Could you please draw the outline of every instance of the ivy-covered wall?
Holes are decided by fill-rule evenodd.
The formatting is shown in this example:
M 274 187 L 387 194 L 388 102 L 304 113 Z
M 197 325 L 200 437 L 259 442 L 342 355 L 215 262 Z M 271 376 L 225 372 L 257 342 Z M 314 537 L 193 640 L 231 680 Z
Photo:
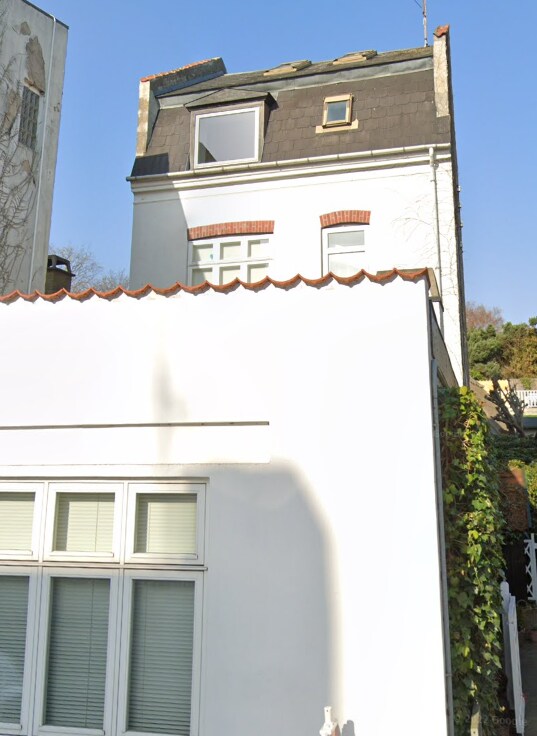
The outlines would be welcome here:
M 455 730 L 457 736 L 466 736 L 469 732 L 470 715 L 474 700 L 479 703 L 484 719 L 484 736 L 495 736 L 495 716 L 499 710 L 498 691 L 501 668 L 501 600 L 499 588 L 505 565 L 502 553 L 503 521 L 496 466 L 487 421 L 471 390 L 464 388 L 441 389 L 439 393 L 440 422 L 448 587 L 449 619 L 450 627 Z

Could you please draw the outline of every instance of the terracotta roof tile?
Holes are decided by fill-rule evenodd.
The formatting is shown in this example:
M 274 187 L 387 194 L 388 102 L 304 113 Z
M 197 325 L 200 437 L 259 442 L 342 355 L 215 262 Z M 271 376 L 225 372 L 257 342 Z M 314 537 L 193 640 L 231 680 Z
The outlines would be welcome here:
M 343 277 L 330 273 L 318 279 L 308 279 L 299 274 L 287 280 L 279 281 L 266 277 L 260 281 L 252 283 L 244 282 L 238 279 L 224 285 L 213 285 L 206 281 L 200 285 L 188 286 L 178 282 L 166 288 L 159 288 L 148 284 L 136 290 L 130 290 L 120 286 L 112 290 L 103 292 L 91 288 L 82 292 L 69 292 L 64 289 L 52 294 L 47 294 L 37 291 L 30 294 L 25 294 L 19 291 L 15 291 L 0 297 L 0 303 L 10 304 L 20 299 L 32 302 L 39 300 L 51 302 L 57 302 L 67 297 L 77 301 L 84 301 L 95 296 L 102 299 L 111 300 L 123 295 L 137 299 L 144 297 L 152 293 L 163 296 L 172 296 L 181 291 L 193 294 L 200 294 L 211 290 L 220 293 L 231 292 L 239 286 L 249 291 L 258 291 L 270 286 L 279 289 L 288 289 L 293 288 L 302 283 L 308 286 L 316 288 L 323 287 L 334 281 L 342 285 L 353 286 L 366 279 L 374 283 L 386 283 L 392 281 L 396 278 L 400 278 L 405 281 L 418 281 L 424 277 L 429 281 L 429 269 L 425 268 L 399 270 L 395 268 L 391 270 L 372 274 L 362 270 L 351 277 Z
M 193 67 L 195 67 L 215 60 L 214 58 L 212 59 L 207 59 L 191 63 L 176 69 L 171 70 L 143 77 L 139 80 L 142 82 L 150 81 L 157 78 L 177 73 Z

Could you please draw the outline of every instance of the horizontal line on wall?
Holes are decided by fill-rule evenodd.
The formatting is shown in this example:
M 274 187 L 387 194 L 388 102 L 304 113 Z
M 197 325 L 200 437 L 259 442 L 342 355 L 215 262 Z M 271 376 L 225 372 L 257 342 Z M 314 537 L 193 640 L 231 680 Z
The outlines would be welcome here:
M 135 428 L 166 428 L 189 427 L 232 427 L 236 426 L 240 427 L 255 426 L 269 426 L 269 421 L 214 421 L 210 422 L 157 422 L 123 423 L 66 424 L 46 424 L 24 425 L 0 425 L 0 431 L 52 430 L 77 429 L 112 429 Z

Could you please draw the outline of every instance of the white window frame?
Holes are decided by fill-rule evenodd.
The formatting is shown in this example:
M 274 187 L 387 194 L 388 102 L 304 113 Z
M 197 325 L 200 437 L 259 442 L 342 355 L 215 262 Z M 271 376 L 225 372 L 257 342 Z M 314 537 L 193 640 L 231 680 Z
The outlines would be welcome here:
M 204 563 L 205 497 L 205 484 L 201 483 L 128 483 L 127 494 L 126 541 L 125 550 L 125 562 L 130 563 L 142 562 L 149 565 L 168 564 L 188 564 L 199 565 Z M 142 553 L 134 551 L 136 518 L 137 496 L 141 494 L 152 494 L 158 495 L 167 494 L 173 495 L 182 494 L 196 494 L 196 552 L 192 554 L 160 553 Z
M 11 492 L 31 492 L 35 493 L 31 555 L 12 554 L 8 551 L 0 551 L 0 576 L 17 575 L 29 578 L 28 610 L 20 724 L 0 724 L 0 734 L 7 736 L 125 736 L 119 729 L 120 720 L 126 723 L 126 692 L 128 672 L 128 650 L 122 649 L 124 659 L 120 663 L 120 642 L 129 641 L 133 580 L 195 580 L 193 659 L 191 714 L 191 736 L 197 736 L 199 720 L 202 602 L 203 597 L 205 509 L 206 481 L 88 481 L 27 482 L 0 482 L 0 490 Z M 65 578 L 110 579 L 110 598 L 103 730 L 44 725 L 44 718 L 51 607 L 51 578 Z M 174 493 L 196 494 L 196 555 L 134 553 L 136 501 L 138 493 Z M 56 552 L 52 550 L 57 497 L 60 492 L 75 493 L 115 493 L 114 520 L 114 553 L 106 556 L 101 553 Z M 25 564 L 14 564 L 19 557 Z
M 32 733 L 50 736 L 64 736 L 71 734 L 82 736 L 107 736 L 112 733 L 114 714 L 117 663 L 116 659 L 118 608 L 118 571 L 97 567 L 93 568 L 45 568 L 42 572 L 42 586 L 38 637 L 39 647 L 36 670 L 36 680 L 34 719 Z M 103 729 L 95 729 L 53 726 L 44 724 L 47 671 L 51 608 L 51 586 L 52 578 L 95 579 L 110 579 L 110 587 L 106 672 L 105 695 L 103 721 Z
M 120 664 L 118 704 L 118 736 L 138 736 L 142 733 L 147 736 L 147 732 L 127 731 L 127 726 L 129 659 L 130 654 L 133 582 L 137 580 L 169 580 L 178 582 L 185 581 L 194 581 L 194 621 L 191 699 L 191 711 L 190 734 L 193 736 L 198 733 L 199 716 L 201 653 L 202 602 L 203 598 L 203 575 L 201 571 L 178 571 L 162 570 L 150 572 L 145 570 L 128 571 L 124 572 L 122 601 L 123 605 L 121 631 L 121 649 L 122 655 Z M 154 736 L 163 736 L 156 733 Z
M 120 558 L 122 510 L 123 502 L 123 483 L 111 483 L 55 482 L 49 484 L 47 503 L 44 555 L 44 560 L 74 562 L 88 561 L 95 562 L 119 562 Z M 114 503 L 113 540 L 111 553 L 95 552 L 58 551 L 53 549 L 56 525 L 57 495 L 63 493 L 71 493 L 79 495 L 111 493 L 115 494 Z
M 272 234 L 252 234 L 248 235 L 227 235 L 188 241 L 188 261 L 187 265 L 189 285 L 193 285 L 193 270 L 205 270 L 209 268 L 213 270 L 213 277 L 216 273 L 216 280 L 207 279 L 211 284 L 219 285 L 219 277 L 221 269 L 227 267 L 240 267 L 240 280 L 249 283 L 256 283 L 256 281 L 249 282 L 248 273 L 248 267 L 252 265 L 264 265 L 269 269 L 272 260 L 271 251 L 273 244 Z M 239 258 L 233 259 L 220 259 L 220 250 L 222 245 L 240 243 L 241 254 Z M 253 241 L 266 241 L 266 248 L 268 255 L 256 257 L 248 257 L 248 246 Z M 212 246 L 213 251 L 211 260 L 205 261 L 194 261 L 194 249 L 198 246 Z
M 32 685 L 33 677 L 33 664 L 35 655 L 36 639 L 34 632 L 38 621 L 38 575 L 34 567 L 10 566 L 2 568 L 0 575 L 4 577 L 11 576 L 29 578 L 28 593 L 28 605 L 26 625 L 25 654 L 21 707 L 21 715 L 20 724 L 13 724 L 0 722 L 0 733 L 6 736 L 27 736 L 30 732 L 30 718 L 33 689 Z
M 366 241 L 367 226 L 361 225 L 342 225 L 325 228 L 322 231 L 322 271 L 323 275 L 329 274 L 329 255 L 349 254 L 358 253 L 366 253 L 367 246 Z M 328 235 L 335 232 L 356 232 L 359 231 L 364 231 L 364 244 L 361 246 L 335 246 L 329 247 L 328 242 Z
M 26 551 L 18 550 L 0 550 L 0 560 L 19 560 L 36 561 L 40 559 L 41 549 L 41 536 L 42 520 L 43 516 L 42 512 L 44 493 L 44 483 L 20 482 L 0 482 L 0 493 L 34 493 L 34 501 L 32 527 L 31 549 Z
M 259 160 L 261 147 L 260 134 L 260 124 L 261 106 L 257 106 L 242 108 L 236 108 L 214 112 L 196 113 L 195 118 L 193 156 L 194 168 L 198 169 L 211 168 L 243 163 L 254 162 Z M 218 161 L 203 163 L 198 163 L 199 135 L 199 131 L 200 121 L 206 118 L 213 117 L 221 117 L 233 114 L 246 113 L 249 112 L 255 112 L 254 125 L 254 134 L 255 156 L 238 159 L 229 159 Z
M 350 125 L 352 114 L 353 94 L 346 94 L 335 96 L 327 97 L 324 99 L 323 112 L 323 118 L 322 127 L 325 128 L 329 127 L 346 126 Z M 330 103 L 336 103 L 339 102 L 346 102 L 346 113 L 345 118 L 332 121 L 328 121 L 328 111 Z

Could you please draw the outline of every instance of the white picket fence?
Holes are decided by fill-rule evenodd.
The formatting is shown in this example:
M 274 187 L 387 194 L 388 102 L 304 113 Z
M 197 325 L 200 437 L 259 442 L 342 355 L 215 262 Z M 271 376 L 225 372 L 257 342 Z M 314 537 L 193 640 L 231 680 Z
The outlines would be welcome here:
M 516 730 L 517 734 L 524 735 L 525 711 L 525 702 L 522 690 L 522 685 L 516 607 L 516 598 L 510 594 L 508 582 L 501 582 L 501 591 L 503 604 L 502 617 L 504 645 L 504 661 L 505 671 L 508 681 L 507 695 L 510 708 L 515 711 Z

